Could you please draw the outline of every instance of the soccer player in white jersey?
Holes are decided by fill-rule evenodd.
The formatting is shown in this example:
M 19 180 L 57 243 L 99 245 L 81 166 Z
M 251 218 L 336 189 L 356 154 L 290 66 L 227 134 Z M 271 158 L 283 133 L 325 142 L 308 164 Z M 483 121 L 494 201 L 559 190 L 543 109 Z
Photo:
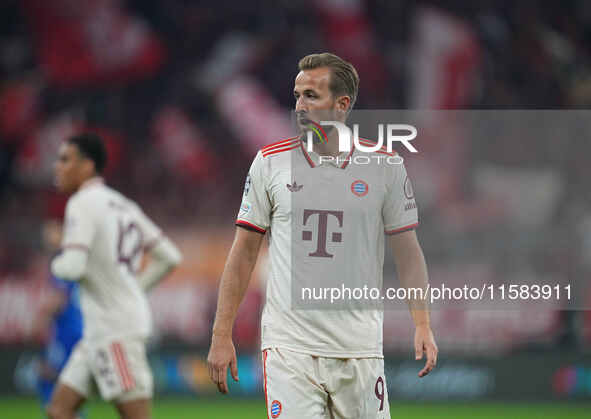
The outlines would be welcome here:
M 142 211 L 138 205 L 104 184 L 101 174 L 106 164 L 107 156 L 102 139 L 95 134 L 85 133 L 70 138 L 61 145 L 55 168 L 56 186 L 63 193 L 72 194 L 67 203 L 61 254 L 52 261 L 51 270 L 55 276 L 68 280 L 79 281 L 81 306 L 84 324 L 83 336 L 61 374 L 47 412 L 51 419 L 74 419 L 79 406 L 88 398 L 94 381 L 103 399 L 114 402 L 122 418 L 139 419 L 150 418 L 153 381 L 146 355 L 145 344 L 151 330 L 151 315 L 145 292 L 170 272 L 181 260 L 180 252 Z M 149 263 L 139 272 L 143 252 L 149 253 Z
M 222 276 L 208 362 L 210 376 L 222 393 L 228 392 L 226 377 L 228 366 L 234 380 L 239 379 L 232 330 L 237 310 L 245 292 L 264 234 L 269 236 L 270 272 L 262 321 L 262 352 L 267 417 L 291 419 L 350 418 L 390 418 L 383 359 L 383 310 L 351 307 L 338 310 L 297 308 L 294 283 L 328 285 L 369 283 L 381 287 L 385 239 L 389 239 L 401 286 L 427 289 L 428 281 L 425 260 L 414 229 L 418 224 L 417 208 L 403 164 L 377 164 L 375 158 L 370 165 L 356 165 L 353 158 L 363 153 L 356 148 L 340 156 L 336 129 L 328 132 L 327 141 L 315 141 L 312 152 L 307 152 L 305 126 L 311 121 L 320 122 L 319 115 L 329 113 L 332 120 L 344 122 L 357 97 L 359 79 L 353 66 L 331 53 L 309 55 L 300 60 L 294 91 L 297 114 L 302 136 L 273 143 L 258 152 L 249 171 L 238 217 L 235 238 Z M 430 325 L 429 312 L 423 300 L 409 301 L 411 314 L 415 325 L 415 354 L 418 361 L 425 353 L 428 361 L 418 374 L 422 378 L 436 365 L 437 348 Z M 396 156 L 383 149 L 374 152 L 387 158 Z

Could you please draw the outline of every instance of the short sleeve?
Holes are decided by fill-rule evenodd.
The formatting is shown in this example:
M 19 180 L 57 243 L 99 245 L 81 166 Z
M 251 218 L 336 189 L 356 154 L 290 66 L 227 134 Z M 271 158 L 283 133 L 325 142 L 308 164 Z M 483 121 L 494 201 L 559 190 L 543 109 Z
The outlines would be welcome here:
M 236 225 L 264 234 L 270 226 L 271 207 L 272 208 L 267 191 L 264 173 L 264 161 L 261 153 L 259 150 L 251 166 L 245 182 L 243 196 L 236 222 Z
M 394 234 L 409 230 L 418 226 L 418 213 L 412 185 L 405 168 L 403 164 L 396 164 L 388 176 L 386 188 L 386 196 L 383 207 L 382 212 L 385 234 Z
M 91 209 L 85 208 L 83 201 L 78 197 L 72 197 L 68 202 L 66 209 L 62 245 L 62 249 L 71 248 L 77 248 L 83 250 L 89 251 L 96 231 L 96 226 Z

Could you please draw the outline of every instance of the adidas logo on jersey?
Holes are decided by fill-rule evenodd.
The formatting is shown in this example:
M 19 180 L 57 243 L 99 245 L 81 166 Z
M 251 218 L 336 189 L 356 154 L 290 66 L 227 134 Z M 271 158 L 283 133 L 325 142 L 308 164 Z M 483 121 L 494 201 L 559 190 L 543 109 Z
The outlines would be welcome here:
M 404 208 L 405 210 L 406 211 L 417 208 L 417 206 L 415 202 L 414 201 L 406 204 Z
M 298 185 L 296 181 L 294 179 L 293 184 L 288 184 L 286 185 L 290 192 L 296 192 L 300 191 L 303 187 L 303 185 Z

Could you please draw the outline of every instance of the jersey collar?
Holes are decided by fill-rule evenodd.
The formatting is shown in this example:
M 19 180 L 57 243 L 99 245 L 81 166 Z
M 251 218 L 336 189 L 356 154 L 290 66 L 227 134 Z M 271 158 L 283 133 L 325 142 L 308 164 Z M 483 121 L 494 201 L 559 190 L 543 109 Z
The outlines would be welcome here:
M 341 169 L 345 169 L 348 165 L 355 148 L 354 144 L 352 144 L 351 151 L 347 152 L 343 152 L 338 156 L 336 160 L 325 162 L 320 163 L 320 157 L 317 153 L 313 152 L 308 152 L 304 144 L 304 139 L 300 143 L 300 147 L 304 156 L 311 168 L 323 165 L 331 165 L 337 167 Z
M 83 184 L 79 187 L 79 191 L 80 190 L 96 185 L 102 184 L 104 183 L 104 179 L 100 176 L 96 176 L 89 179 L 82 183 Z

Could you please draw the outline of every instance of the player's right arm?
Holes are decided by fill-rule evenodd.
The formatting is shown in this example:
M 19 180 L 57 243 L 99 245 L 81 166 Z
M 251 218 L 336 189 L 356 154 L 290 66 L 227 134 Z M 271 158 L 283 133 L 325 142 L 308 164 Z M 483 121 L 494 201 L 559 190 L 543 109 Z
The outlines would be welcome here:
M 228 389 L 226 378 L 228 365 L 234 380 L 238 382 L 238 375 L 236 354 L 232 339 L 233 326 L 238 308 L 246 292 L 262 241 L 263 234 L 238 227 L 236 231 L 234 241 L 223 272 L 219 289 L 217 310 L 213 328 L 212 340 L 208 358 L 208 366 L 210 377 L 217 386 L 220 392 L 227 393 Z
M 63 238 L 62 237 L 61 253 L 53 259 L 51 266 L 51 270 L 54 276 L 62 279 L 75 281 L 81 279 L 85 272 L 88 259 L 88 254 L 95 234 L 96 226 L 92 217 L 92 212 L 79 197 L 73 196 L 68 202 L 66 209 Z
M 259 151 L 253 162 L 246 180 L 242 202 L 236 222 L 237 227 L 233 244 L 226 262 L 220 283 L 216 316 L 213 327 L 212 340 L 208 360 L 208 366 L 210 377 L 217 386 L 220 392 L 227 393 L 228 389 L 226 378 L 228 365 L 234 380 L 238 381 L 238 375 L 235 349 L 232 340 L 232 330 L 237 311 L 247 289 L 250 279 L 264 235 L 270 224 L 271 210 L 272 206 L 267 192 L 264 162 L 262 155 Z

